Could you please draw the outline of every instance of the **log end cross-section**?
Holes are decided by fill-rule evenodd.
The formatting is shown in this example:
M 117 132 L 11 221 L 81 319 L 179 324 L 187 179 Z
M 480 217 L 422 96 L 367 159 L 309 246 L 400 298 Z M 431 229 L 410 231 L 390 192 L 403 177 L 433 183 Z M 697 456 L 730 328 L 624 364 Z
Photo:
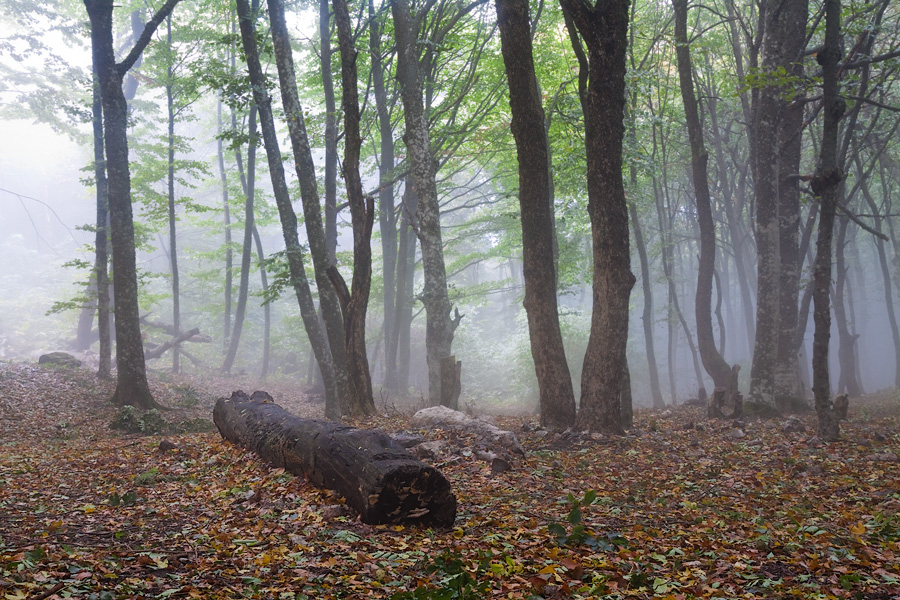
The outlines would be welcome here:
M 440 527 L 451 527 L 456 517 L 456 499 L 447 480 L 438 470 L 416 459 L 382 430 L 357 429 L 326 420 L 302 419 L 289 413 L 273 402 L 266 392 L 256 392 L 251 396 L 238 390 L 228 398 L 219 398 L 214 409 L 214 421 L 223 438 L 253 451 L 266 461 L 291 473 L 304 476 L 315 485 L 336 491 L 346 498 L 347 504 L 360 513 L 362 521 L 371 524 L 412 523 Z

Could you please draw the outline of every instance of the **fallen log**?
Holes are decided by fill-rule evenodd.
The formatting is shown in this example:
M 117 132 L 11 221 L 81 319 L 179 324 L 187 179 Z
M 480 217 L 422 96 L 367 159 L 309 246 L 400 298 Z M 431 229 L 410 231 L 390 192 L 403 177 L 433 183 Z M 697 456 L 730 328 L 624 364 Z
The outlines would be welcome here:
M 456 500 L 448 482 L 438 470 L 415 459 L 403 447 L 382 431 L 373 429 L 357 429 L 330 421 L 298 418 L 278 406 L 266 392 L 255 392 L 250 398 L 243 391 L 235 391 L 229 399 L 221 398 L 216 402 L 213 414 L 214 421 L 224 439 L 254 451 L 267 462 L 296 475 L 302 475 L 315 485 L 336 491 L 346 499 L 347 504 L 359 513 L 363 522 L 373 524 L 415 523 L 429 526 L 448 527 L 453 524 L 456 514 Z

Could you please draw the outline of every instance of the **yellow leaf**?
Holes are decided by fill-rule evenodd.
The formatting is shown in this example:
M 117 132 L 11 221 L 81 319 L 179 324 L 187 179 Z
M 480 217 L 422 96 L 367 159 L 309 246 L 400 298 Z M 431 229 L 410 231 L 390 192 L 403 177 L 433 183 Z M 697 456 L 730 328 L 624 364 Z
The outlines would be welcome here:
M 463 530 L 461 529 L 463 528 L 456 528 L 453 532 L 453 537 L 457 539 L 461 539 L 465 535 Z
M 556 565 L 547 565 L 538 572 L 540 574 L 555 574 L 556 572 Z
M 851 532 L 857 535 L 861 535 L 866 532 L 866 528 L 864 523 L 861 521 L 854 526 L 850 527 Z

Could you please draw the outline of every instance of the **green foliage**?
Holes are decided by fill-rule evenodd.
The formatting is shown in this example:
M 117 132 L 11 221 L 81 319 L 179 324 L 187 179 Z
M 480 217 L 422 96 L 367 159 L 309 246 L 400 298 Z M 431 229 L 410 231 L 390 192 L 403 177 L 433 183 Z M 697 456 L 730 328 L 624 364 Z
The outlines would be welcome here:
M 197 406 L 201 400 L 201 394 L 192 384 L 180 384 L 173 386 L 173 391 L 177 393 L 177 398 L 176 402 L 178 406 L 187 408 Z
M 457 552 L 446 550 L 426 564 L 424 570 L 432 579 L 436 587 L 431 588 L 420 586 L 411 592 L 400 592 L 392 595 L 390 600 L 434 600 L 473 599 L 485 597 L 489 589 L 489 582 L 485 580 L 479 581 L 479 576 L 486 576 L 490 561 L 482 560 L 474 568 L 468 565 L 464 557 Z
M 157 409 L 152 409 L 142 413 L 132 406 L 127 405 L 120 408 L 114 416 L 109 425 L 111 429 L 118 430 L 128 433 L 134 434 L 155 435 L 167 432 L 170 428 L 168 424 Z
M 627 540 L 616 533 L 607 533 L 605 537 L 600 538 L 583 524 L 583 507 L 588 507 L 598 502 L 598 496 L 594 490 L 587 490 L 583 498 L 579 499 L 570 493 L 567 499 L 570 509 L 567 515 L 567 521 L 572 526 L 570 530 L 558 523 L 554 522 L 549 523 L 547 528 L 559 546 L 567 546 L 574 547 L 585 546 L 594 550 L 610 552 L 614 551 L 619 547 L 627 547 Z
M 117 492 L 113 492 L 108 498 L 107 501 L 108 505 L 113 507 L 122 506 L 131 506 L 135 504 L 137 500 L 137 493 L 130 489 L 121 496 Z
M 148 486 L 157 483 L 159 476 L 159 472 L 158 468 L 154 467 L 146 471 L 138 474 L 134 476 L 134 484 L 138 486 Z

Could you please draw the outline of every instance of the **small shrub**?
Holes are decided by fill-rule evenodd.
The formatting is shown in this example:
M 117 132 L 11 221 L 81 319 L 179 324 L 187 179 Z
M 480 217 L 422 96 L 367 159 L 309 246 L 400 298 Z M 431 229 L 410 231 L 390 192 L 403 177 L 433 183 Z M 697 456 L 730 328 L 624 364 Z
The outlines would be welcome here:
M 136 434 L 153 435 L 164 433 L 170 430 L 169 423 L 164 419 L 157 409 L 152 409 L 141 414 L 135 407 L 128 405 L 122 407 L 117 411 L 109 425 L 110 429 L 119 430 L 128 433 Z
M 153 485 L 158 482 L 159 472 L 158 468 L 154 467 L 146 471 L 135 475 L 134 480 L 134 484 L 137 486 L 142 486 Z
M 182 384 L 172 387 L 178 396 L 176 403 L 178 406 L 186 408 L 194 407 L 200 404 L 202 398 L 200 393 L 196 388 L 189 384 Z

